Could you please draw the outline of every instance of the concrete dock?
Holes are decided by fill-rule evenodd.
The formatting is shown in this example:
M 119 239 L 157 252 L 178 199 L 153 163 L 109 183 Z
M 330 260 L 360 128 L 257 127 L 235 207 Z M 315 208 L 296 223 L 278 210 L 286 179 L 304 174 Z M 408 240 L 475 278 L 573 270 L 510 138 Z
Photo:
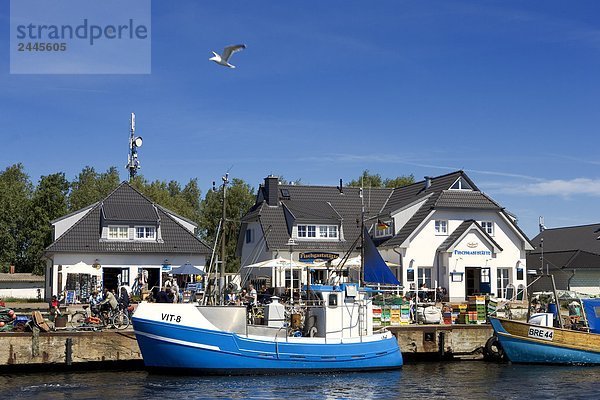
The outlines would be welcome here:
M 66 331 L 46 332 L 9 332 L 0 334 L 0 370 L 7 372 L 22 370 L 34 370 L 48 366 L 57 369 L 116 368 L 126 365 L 143 366 L 141 354 L 132 330 L 123 331 L 109 330 L 94 332 Z M 387 328 L 397 336 L 401 350 L 408 361 L 415 358 L 436 359 L 483 359 L 481 350 L 492 333 L 492 328 L 488 325 L 409 325 Z

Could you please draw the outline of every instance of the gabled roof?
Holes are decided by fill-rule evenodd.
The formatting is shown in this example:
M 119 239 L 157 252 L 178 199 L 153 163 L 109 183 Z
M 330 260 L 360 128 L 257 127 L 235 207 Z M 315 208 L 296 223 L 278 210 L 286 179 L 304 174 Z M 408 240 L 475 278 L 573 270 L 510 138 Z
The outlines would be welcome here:
M 394 189 L 393 193 L 381 211 L 381 214 L 389 214 L 415 201 L 415 199 L 421 198 L 429 194 L 439 194 L 442 190 L 447 190 L 460 178 L 465 179 L 474 190 L 478 190 L 476 186 L 466 175 L 463 171 L 458 171 L 432 178 L 430 187 L 426 189 L 425 186 L 425 180 L 403 187 Z
M 476 229 L 487 241 L 490 244 L 494 247 L 494 253 L 500 252 L 503 250 L 491 236 L 481 228 L 481 226 L 474 220 L 470 219 L 462 222 L 448 237 L 438 248 L 437 250 L 441 252 L 445 252 L 452 248 L 456 244 L 461 241 L 468 232 L 472 229 Z
M 597 240 L 600 234 L 594 232 L 600 228 L 600 223 L 587 225 L 546 229 L 533 238 L 531 242 L 536 247 L 530 254 L 536 254 L 541 253 L 540 243 L 543 237 L 544 253 L 572 251 L 582 250 L 591 253 L 600 255 L 600 240 Z
M 46 249 L 47 253 L 63 252 L 84 253 L 128 253 L 132 252 L 167 253 L 210 254 L 210 248 L 192 233 L 180 224 L 168 213 L 161 207 L 156 207 L 152 201 L 136 190 L 128 182 L 124 182 L 103 200 L 95 205 L 87 214 L 72 226 Z M 103 205 L 110 204 L 109 212 L 112 218 L 121 218 L 115 221 L 127 221 L 135 223 L 160 223 L 162 241 L 139 241 L 133 240 L 119 241 L 105 240 L 101 239 Z M 135 208 L 140 206 L 144 209 L 138 213 Z M 126 212 L 131 208 L 131 218 Z M 117 193 L 116 200 L 110 198 Z M 128 198 L 132 203 L 126 202 Z
M 343 240 L 331 241 L 310 241 L 304 240 L 296 242 L 295 251 L 305 249 L 339 251 L 346 251 L 360 235 L 360 225 L 362 201 L 364 201 L 366 217 L 377 215 L 393 191 L 389 188 L 364 188 L 362 200 L 360 196 L 360 188 L 354 187 L 345 187 L 340 191 L 338 187 L 330 186 L 278 185 L 278 205 L 268 205 L 265 201 L 264 186 L 260 187 L 257 196 L 257 202 L 242 219 L 242 223 L 247 223 L 253 221 L 259 221 L 266 239 L 267 247 L 272 250 L 289 248 L 287 244 L 290 237 L 290 233 L 284 209 L 287 209 L 296 222 L 305 222 L 341 224 L 343 233 Z M 245 234 L 242 228 L 240 235 Z M 288 195 L 283 197 L 282 192 Z
M 401 246 L 419 226 L 424 223 L 433 210 L 447 208 L 458 209 L 489 210 L 497 210 L 500 214 L 504 212 L 503 208 L 488 196 L 480 191 L 467 175 L 462 170 L 430 179 L 430 186 L 425 188 L 425 180 L 408 186 L 395 189 L 392 195 L 382 211 L 382 217 L 387 216 L 411 204 L 416 204 L 419 199 L 427 199 L 393 238 L 380 242 L 383 247 Z M 472 190 L 461 190 L 451 189 L 454 183 L 460 179 L 464 180 Z M 527 237 L 511 219 L 507 217 L 507 223 L 512 225 L 528 246 L 529 242 Z

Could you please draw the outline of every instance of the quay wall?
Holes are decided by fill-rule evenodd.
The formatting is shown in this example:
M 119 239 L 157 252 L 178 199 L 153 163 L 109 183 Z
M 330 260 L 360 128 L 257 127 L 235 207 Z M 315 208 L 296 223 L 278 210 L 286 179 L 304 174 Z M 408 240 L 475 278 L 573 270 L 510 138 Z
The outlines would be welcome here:
M 0 370 L 34 369 L 48 365 L 87 368 L 97 364 L 109 367 L 124 362 L 133 362 L 142 367 L 142 357 L 133 331 L 113 331 L 91 332 L 58 331 L 46 333 L 0 333 Z M 482 358 L 481 350 L 494 332 L 489 325 L 408 325 L 388 328 L 397 337 L 400 348 L 404 356 L 409 359 L 413 357 L 418 358 Z
M 85 364 L 96 363 L 107 365 L 123 362 L 139 361 L 141 366 L 142 357 L 133 331 L 75 332 L 59 332 L 44 333 L 6 333 L 0 334 L 0 368 L 6 370 L 47 365 L 81 366 Z
M 405 325 L 407 326 L 387 327 L 397 338 L 401 350 L 404 356 L 408 358 L 415 357 L 426 357 L 430 358 L 440 356 L 446 358 L 463 358 L 474 359 L 483 358 L 483 349 L 487 341 L 493 334 L 493 328 L 489 325 Z

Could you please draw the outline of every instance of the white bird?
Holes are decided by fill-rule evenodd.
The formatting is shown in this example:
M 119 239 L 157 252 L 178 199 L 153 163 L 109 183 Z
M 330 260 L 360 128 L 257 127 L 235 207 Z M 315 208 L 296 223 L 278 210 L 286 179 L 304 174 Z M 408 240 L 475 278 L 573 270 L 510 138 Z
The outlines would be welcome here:
M 235 45 L 225 47 L 222 54 L 220 55 L 213 51 L 211 52 L 215 55 L 212 57 L 208 59 L 218 64 L 224 66 L 231 68 L 237 68 L 228 62 L 233 53 L 240 51 L 247 47 L 243 44 Z

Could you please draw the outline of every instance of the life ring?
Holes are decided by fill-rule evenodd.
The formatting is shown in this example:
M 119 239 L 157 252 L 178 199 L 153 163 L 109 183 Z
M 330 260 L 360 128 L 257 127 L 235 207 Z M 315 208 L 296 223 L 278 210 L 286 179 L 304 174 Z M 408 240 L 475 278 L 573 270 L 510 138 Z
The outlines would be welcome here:
M 484 358 L 491 361 L 502 361 L 504 358 L 504 352 L 500 343 L 497 336 L 494 335 L 488 339 L 483 349 Z

